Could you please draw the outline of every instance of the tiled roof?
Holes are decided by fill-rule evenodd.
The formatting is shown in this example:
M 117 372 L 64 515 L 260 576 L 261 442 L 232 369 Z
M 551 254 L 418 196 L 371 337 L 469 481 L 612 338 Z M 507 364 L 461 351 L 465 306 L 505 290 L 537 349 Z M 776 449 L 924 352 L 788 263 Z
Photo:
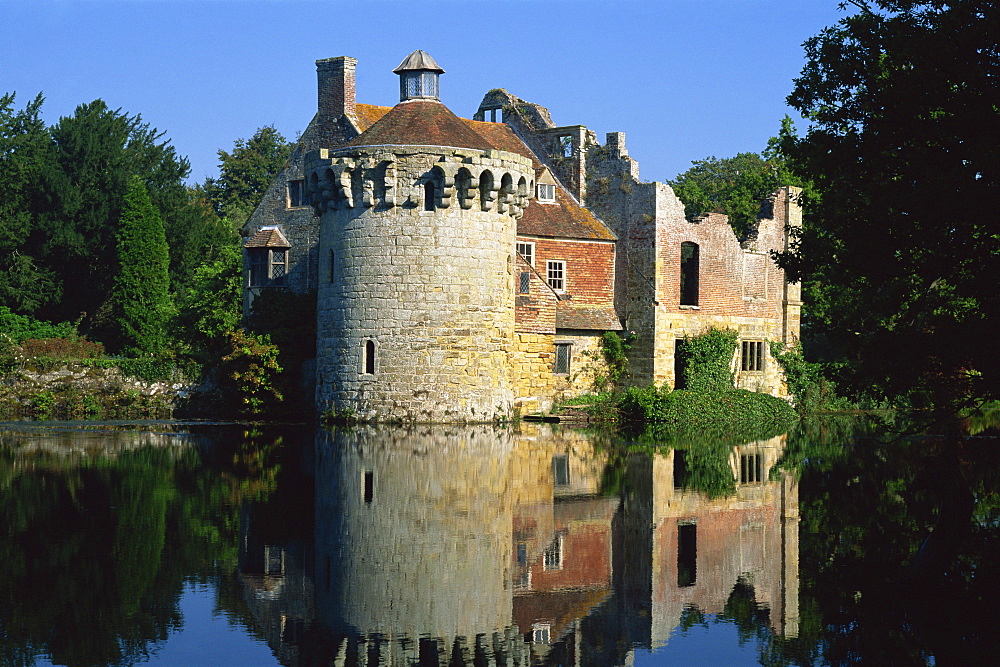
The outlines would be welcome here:
M 536 171 L 542 168 L 542 164 L 537 157 L 521 140 L 508 125 L 502 123 L 486 122 L 462 119 L 467 125 L 490 142 L 497 149 L 517 154 L 532 160 L 533 165 Z
M 419 145 L 444 146 L 482 150 L 489 150 L 495 148 L 485 138 L 472 129 L 439 101 L 415 99 L 400 102 L 361 134 L 345 145 L 350 146 L 405 145 Z
M 556 204 L 542 204 L 532 199 L 517 224 L 517 233 L 521 235 L 559 237 L 601 240 L 615 240 L 616 236 L 608 227 L 588 210 L 580 205 L 557 185 L 556 190 Z
M 613 331 L 618 331 L 623 329 L 613 307 L 576 307 L 566 302 L 559 302 L 556 306 L 556 327 L 560 329 L 575 329 Z
M 263 227 L 243 246 L 246 248 L 258 248 L 262 247 L 279 248 L 288 248 L 291 246 L 277 227 L 269 226 Z
M 358 127 L 364 132 L 393 108 L 392 107 L 363 104 L 356 104 L 354 118 L 357 122 Z

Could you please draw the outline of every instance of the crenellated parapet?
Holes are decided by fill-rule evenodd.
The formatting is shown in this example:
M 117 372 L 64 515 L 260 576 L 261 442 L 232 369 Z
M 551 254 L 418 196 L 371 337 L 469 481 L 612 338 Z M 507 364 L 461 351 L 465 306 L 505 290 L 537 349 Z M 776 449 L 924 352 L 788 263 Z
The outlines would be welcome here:
M 534 170 L 530 160 L 517 154 L 496 150 L 455 149 L 438 146 L 374 146 L 337 149 L 321 149 L 308 153 L 305 162 L 305 189 L 308 200 L 318 215 L 341 209 L 372 208 L 383 211 L 396 208 L 432 210 L 456 208 L 504 214 L 516 219 L 520 218 L 534 191 Z

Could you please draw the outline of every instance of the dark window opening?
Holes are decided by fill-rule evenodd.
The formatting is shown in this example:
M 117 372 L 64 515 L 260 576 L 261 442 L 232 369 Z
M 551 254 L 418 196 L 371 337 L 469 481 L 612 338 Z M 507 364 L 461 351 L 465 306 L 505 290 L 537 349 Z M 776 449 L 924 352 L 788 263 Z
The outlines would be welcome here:
M 287 206 L 290 208 L 302 207 L 307 205 L 304 192 L 304 180 L 291 180 L 287 182 Z
M 374 374 L 376 365 L 375 361 L 376 349 L 375 341 L 369 340 L 365 342 L 364 367 L 364 374 Z
M 523 566 L 527 564 L 527 547 L 526 543 L 518 543 L 516 546 L 516 557 L 518 565 Z
M 759 372 L 764 370 L 764 341 L 743 341 L 741 352 L 741 370 L 755 372 Z
M 329 254 L 330 259 L 329 268 L 329 272 L 328 279 L 331 284 L 335 281 L 334 277 L 335 265 L 335 253 L 332 249 Z
M 680 287 L 680 305 L 697 306 L 699 299 L 699 248 L 697 244 L 686 242 L 681 244 L 681 264 Z
M 431 211 L 435 210 L 435 186 L 433 181 L 427 181 L 424 186 L 424 211 Z
M 480 207 L 482 211 L 489 211 L 492 207 L 492 201 L 494 180 L 490 172 L 484 171 L 480 176 L 479 185 Z
M 248 250 L 249 260 L 250 265 L 248 283 L 248 287 L 284 286 L 286 282 L 288 255 L 287 249 L 253 248 Z
M 530 292 L 530 278 L 531 274 L 528 272 L 521 272 L 519 282 L 519 293 L 526 294 Z
M 687 360 L 685 348 L 686 342 L 684 339 L 675 339 L 674 360 L 674 389 L 686 389 L 686 381 L 685 376 L 686 374 Z
M 372 503 L 373 498 L 373 487 L 374 475 L 373 471 L 364 471 L 363 488 L 363 499 L 366 504 Z
M 740 455 L 740 484 L 758 483 L 763 481 L 763 468 L 762 457 L 760 454 Z
M 678 524 L 678 567 L 677 586 L 682 587 L 692 586 L 696 583 L 697 567 L 697 527 L 695 523 Z
M 558 375 L 565 375 L 569 373 L 571 356 L 571 344 L 567 343 L 558 343 L 555 347 L 556 355 L 554 369 L 554 373 Z
M 688 483 L 689 477 L 689 473 L 686 461 L 685 451 L 681 450 L 674 450 L 673 455 L 673 485 L 675 489 L 683 489 Z
M 568 456 L 564 455 L 553 456 L 552 463 L 554 482 L 555 486 L 568 486 L 570 482 Z

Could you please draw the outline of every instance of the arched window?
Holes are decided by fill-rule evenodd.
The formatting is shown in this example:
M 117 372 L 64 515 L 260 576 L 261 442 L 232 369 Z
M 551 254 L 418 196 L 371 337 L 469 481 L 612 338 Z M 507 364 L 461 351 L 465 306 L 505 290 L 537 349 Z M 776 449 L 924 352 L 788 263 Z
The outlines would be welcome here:
M 435 185 L 432 180 L 428 180 L 424 185 L 424 211 L 435 211 Z
M 472 207 L 473 196 L 469 194 L 472 187 L 472 176 L 468 169 L 462 168 L 457 173 L 455 180 L 456 193 L 458 198 L 460 207 L 464 209 L 468 209 Z
M 680 278 L 680 306 L 697 306 L 699 302 L 699 246 L 691 242 L 685 242 L 681 244 Z
M 376 343 L 372 340 L 366 340 L 364 350 L 364 374 L 375 374 L 376 364 Z

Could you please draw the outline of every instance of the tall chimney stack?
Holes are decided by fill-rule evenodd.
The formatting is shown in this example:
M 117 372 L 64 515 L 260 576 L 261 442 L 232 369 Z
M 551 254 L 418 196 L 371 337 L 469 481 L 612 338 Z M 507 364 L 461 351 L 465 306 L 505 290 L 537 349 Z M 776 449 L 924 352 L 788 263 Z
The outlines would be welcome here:
M 350 57 L 343 56 L 334 58 L 316 60 L 318 83 L 318 112 L 319 116 L 336 117 L 346 114 L 354 115 L 356 102 L 355 75 L 357 59 Z

